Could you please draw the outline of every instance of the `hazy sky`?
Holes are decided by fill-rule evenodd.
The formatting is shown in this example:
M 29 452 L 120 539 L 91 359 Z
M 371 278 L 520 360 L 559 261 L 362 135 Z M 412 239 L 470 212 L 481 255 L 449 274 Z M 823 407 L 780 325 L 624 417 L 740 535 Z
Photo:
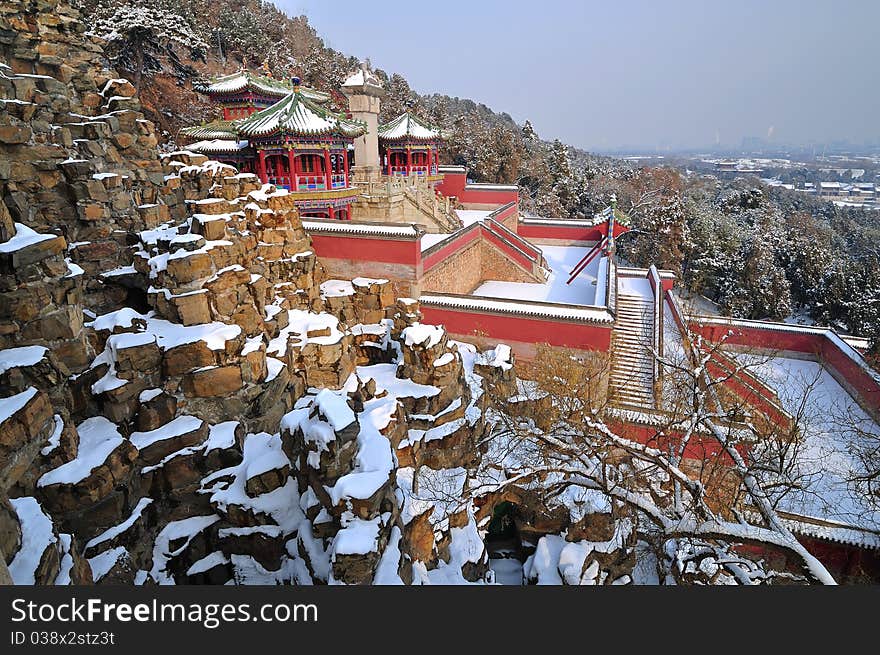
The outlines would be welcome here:
M 880 138 L 880 1 L 710 0 L 569 0 L 434 0 L 275 0 L 277 5 L 292 15 L 304 14 L 331 47 L 362 58 L 369 57 L 375 67 L 403 74 L 418 93 L 439 92 L 472 99 L 510 114 L 519 122 L 530 118 L 540 136 L 591 149 L 691 147 L 738 145 L 744 136 L 770 137 L 777 143 L 827 142 L 844 138 L 856 143 Z

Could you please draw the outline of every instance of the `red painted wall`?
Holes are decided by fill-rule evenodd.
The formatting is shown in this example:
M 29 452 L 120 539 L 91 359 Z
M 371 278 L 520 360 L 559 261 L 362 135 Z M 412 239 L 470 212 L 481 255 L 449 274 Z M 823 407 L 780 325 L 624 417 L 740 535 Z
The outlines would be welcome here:
M 690 327 L 694 332 L 698 332 L 711 341 L 717 341 L 731 330 L 726 342 L 736 345 L 749 346 L 774 350 L 791 351 L 814 355 L 820 358 L 831 367 L 845 380 L 867 405 L 876 411 L 880 411 L 880 384 L 875 380 L 855 361 L 825 334 L 802 331 L 764 328 L 759 325 L 737 326 L 692 323 Z
M 423 259 L 423 270 L 428 271 L 440 262 L 444 261 L 453 254 L 480 238 L 481 234 L 480 232 L 481 228 L 478 224 L 474 224 L 471 228 L 465 231 L 438 250 L 432 252 Z
M 312 234 L 311 239 L 316 255 L 320 257 L 376 262 L 383 262 L 416 266 L 421 259 L 420 243 L 416 240 L 398 240 L 354 237 L 317 234 Z
M 517 232 L 521 237 L 528 239 L 551 239 L 577 241 L 599 241 L 606 235 L 607 223 L 594 226 L 562 226 L 530 223 L 521 221 L 518 225 Z M 615 223 L 614 236 L 616 237 L 628 231 L 628 227 Z
M 491 189 L 482 189 L 476 188 L 466 189 L 467 177 L 466 173 L 444 173 L 444 179 L 435 187 L 445 196 L 456 196 L 459 202 L 466 203 L 495 204 L 501 205 L 511 202 L 519 202 L 519 197 L 518 191 L 511 191 Z
M 476 331 L 501 341 L 508 340 L 541 343 L 584 350 L 608 351 L 611 343 L 611 328 L 597 325 L 590 325 L 545 319 L 534 319 L 505 314 L 490 314 L 462 309 L 453 309 L 422 305 L 421 309 L 425 323 L 443 325 L 449 333 L 465 336 L 471 335 Z

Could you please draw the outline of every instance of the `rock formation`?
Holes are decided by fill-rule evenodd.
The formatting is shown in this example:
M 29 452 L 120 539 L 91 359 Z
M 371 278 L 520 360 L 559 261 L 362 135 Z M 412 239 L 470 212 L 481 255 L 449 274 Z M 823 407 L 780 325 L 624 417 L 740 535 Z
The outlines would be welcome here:
M 0 576 L 18 583 L 410 583 L 482 581 L 489 568 L 480 530 L 488 517 L 472 500 L 472 488 L 488 432 L 486 390 L 518 392 L 509 348 L 481 354 L 471 345 L 450 341 L 442 327 L 423 325 L 417 301 L 396 297 L 388 280 L 327 280 L 288 192 L 187 151 L 158 156 L 153 125 L 142 116 L 133 86 L 109 69 L 100 44 L 88 38 L 76 10 L 57 0 L 0 3 Z M 622 578 L 624 566 L 609 543 L 632 543 L 629 533 L 606 534 L 596 520 L 566 516 L 555 532 L 568 528 L 570 541 L 598 543 L 581 559 L 583 576 L 597 560 L 611 579 Z M 535 536 L 536 557 L 553 545 Z

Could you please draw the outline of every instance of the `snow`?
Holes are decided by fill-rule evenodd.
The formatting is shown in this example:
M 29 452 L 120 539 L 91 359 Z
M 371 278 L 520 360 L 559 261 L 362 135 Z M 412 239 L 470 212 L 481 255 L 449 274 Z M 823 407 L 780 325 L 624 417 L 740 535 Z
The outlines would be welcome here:
M 106 331 L 113 332 L 116 328 L 125 329 L 131 328 L 135 319 L 146 320 L 145 316 L 130 308 L 124 308 L 117 311 L 108 313 L 98 317 L 89 324 L 97 331 Z
M 368 520 L 343 515 L 343 526 L 335 536 L 332 548 L 334 555 L 363 555 L 375 551 L 377 547 L 379 532 L 381 525 L 381 516 Z
M 350 296 L 355 293 L 352 282 L 344 280 L 327 280 L 320 285 L 321 294 L 325 297 L 339 297 Z
M 145 497 L 140 499 L 130 515 L 122 522 L 109 528 L 100 534 L 90 540 L 85 544 L 84 551 L 91 549 L 122 534 L 135 524 L 142 514 L 145 508 L 155 501 L 151 498 Z
M 186 572 L 186 575 L 194 575 L 208 571 L 217 566 L 228 564 L 230 563 L 229 558 L 223 553 L 219 551 L 214 551 L 192 564 Z
M 249 467 L 253 465 L 256 471 L 268 462 L 281 462 L 280 458 L 283 453 L 280 449 L 280 436 L 263 433 L 245 435 L 242 452 L 242 461 L 239 465 L 216 471 L 204 478 L 199 493 L 210 495 L 210 502 L 224 511 L 231 505 L 243 508 L 257 514 L 266 514 L 280 527 L 285 535 L 293 533 L 305 517 L 300 507 L 296 481 L 291 478 L 283 486 L 254 498 L 249 497 L 246 492 L 246 484 Z
M 140 403 L 147 403 L 162 394 L 163 390 L 159 388 L 152 389 L 147 389 L 143 391 L 139 394 L 138 399 Z
M 446 307 L 468 310 L 486 311 L 539 317 L 552 319 L 559 318 L 589 322 L 612 323 L 615 318 L 603 307 L 585 306 L 577 307 L 549 302 L 503 300 L 487 297 L 443 295 L 434 293 L 427 293 L 419 297 L 419 302 L 423 305 Z
M 344 233 L 407 237 L 417 238 L 420 233 L 410 225 L 389 225 L 370 223 L 359 223 L 347 221 L 326 221 L 302 220 L 303 228 L 308 232 L 316 231 L 321 232 L 337 232 Z
M 494 558 L 489 560 L 489 567 L 494 573 L 494 579 L 497 584 L 515 586 L 523 584 L 523 567 L 521 562 L 514 558 Z
M 97 582 L 107 574 L 119 560 L 128 557 L 128 552 L 122 545 L 103 552 L 87 560 L 92 570 L 93 581 Z
M 366 499 L 370 497 L 387 482 L 395 464 L 390 442 L 380 431 L 386 428 L 397 408 L 397 399 L 391 395 L 378 398 L 374 398 L 365 402 L 363 411 L 359 415 L 358 451 L 354 459 L 354 468 L 351 472 L 339 478 L 330 491 L 331 498 L 336 505 L 343 499 Z
M 264 381 L 266 383 L 270 382 L 275 379 L 286 365 L 281 361 L 273 357 L 266 357 L 267 371 L 267 375 Z
M 79 276 L 85 273 L 84 269 L 69 258 L 65 258 L 65 262 L 68 267 L 68 272 L 63 278 L 71 278 Z
M 104 463 L 107 458 L 124 440 L 115 424 L 102 416 L 97 416 L 86 419 L 76 427 L 79 435 L 79 446 L 76 458 L 44 474 L 37 482 L 37 487 L 44 487 L 54 484 L 75 484 L 83 480 L 90 475 L 92 470 Z
M 299 342 L 294 342 L 294 347 L 301 347 L 311 342 L 323 345 L 329 345 L 339 342 L 344 335 L 339 328 L 339 319 L 327 313 L 316 314 L 302 310 L 288 310 L 288 325 L 280 331 L 278 336 L 269 341 L 266 354 L 274 355 L 280 358 L 285 356 L 291 337 L 297 337 Z M 307 337 L 308 332 L 321 331 L 329 328 L 330 333 L 328 336 L 314 337 Z
M 418 384 L 407 378 L 397 378 L 398 364 L 377 364 L 368 366 L 357 366 L 357 377 L 365 383 L 371 379 L 376 382 L 377 394 L 387 390 L 390 395 L 399 398 L 419 398 L 437 396 L 441 390 L 435 386 Z
M 151 431 L 143 432 L 133 432 L 130 436 L 130 441 L 138 450 L 142 450 L 160 441 L 169 439 L 198 430 L 203 424 L 202 420 L 194 416 L 182 415 L 160 427 Z
M 56 238 L 55 234 L 40 234 L 23 224 L 15 223 L 16 233 L 11 239 L 0 244 L 0 253 L 10 253 L 44 241 Z
M 154 542 L 153 555 L 153 566 L 148 575 L 159 584 L 173 584 L 173 580 L 167 571 L 167 563 L 170 558 L 183 552 L 195 536 L 218 521 L 221 517 L 214 515 L 191 516 L 185 519 L 170 522 L 158 533 Z M 171 548 L 170 543 L 182 541 L 184 542 L 175 549 Z
M 857 468 L 858 464 L 852 449 L 866 438 L 852 433 L 852 423 L 868 434 L 880 435 L 880 428 L 856 403 L 850 395 L 820 363 L 811 361 L 781 357 L 762 358 L 750 370 L 777 390 L 783 407 L 796 416 L 809 384 L 816 382 L 808 397 L 808 410 L 803 419 L 803 439 L 797 462 L 800 473 L 806 476 L 801 482 L 805 488 L 794 492 L 782 499 L 778 509 L 805 516 L 839 521 L 872 530 L 880 530 L 880 508 L 859 494 L 847 480 Z M 748 360 L 747 355 L 737 355 L 737 359 Z
M 407 112 L 379 127 L 378 133 L 379 138 L 388 140 L 401 139 L 407 137 L 414 139 L 431 140 L 440 138 L 440 132 L 423 123 L 418 118 Z
M 647 278 L 637 277 L 630 277 L 618 276 L 618 293 L 622 295 L 633 295 L 638 296 L 649 302 L 653 302 L 654 294 L 650 283 Z
M 216 322 L 187 326 L 152 317 L 147 319 L 148 331 L 155 334 L 159 347 L 164 350 L 168 350 L 177 346 L 192 343 L 203 340 L 211 350 L 224 350 L 227 341 L 235 339 L 241 334 L 241 329 L 238 325 Z
M 145 332 L 139 333 L 124 333 L 112 335 L 107 339 L 106 346 L 110 350 L 111 356 L 114 361 L 118 359 L 117 355 L 120 350 L 151 344 L 156 342 L 156 336 Z
M 37 391 L 34 387 L 30 387 L 24 391 L 6 398 L 0 398 L 0 425 L 21 409 L 36 395 Z
M 60 440 L 64 426 L 64 422 L 60 415 L 57 414 L 53 416 L 55 426 L 52 434 L 49 438 L 46 445 L 40 451 L 41 455 L 47 456 L 53 452 L 60 444 Z
M 495 210 L 475 210 L 458 209 L 454 211 L 463 224 L 465 228 L 473 224 L 481 221 L 493 214 Z
M 569 246 L 541 246 L 544 257 L 551 272 L 546 283 L 520 283 L 488 280 L 475 289 L 472 295 L 485 297 L 591 306 L 596 304 L 597 295 L 600 291 L 597 281 L 599 276 L 600 262 L 607 261 L 599 255 L 595 257 L 570 285 L 566 283 L 570 274 L 583 257 L 589 252 L 589 248 Z M 604 288 L 601 296 L 604 300 Z
M 454 233 L 450 234 L 438 233 L 439 234 L 429 233 L 422 236 L 420 240 L 420 250 L 423 252 L 431 248 L 435 245 L 444 241 L 454 236 Z
M 21 526 L 21 545 L 19 550 L 8 566 L 9 572 L 16 585 L 34 585 L 36 581 L 35 574 L 46 548 L 57 542 L 53 530 L 51 518 L 45 514 L 37 500 L 32 497 L 13 498 L 9 501 L 17 515 Z
M 11 348 L 0 350 L 0 375 L 13 368 L 32 366 L 42 361 L 45 356 L 48 349 L 42 346 L 25 346 L 23 347 Z
M 239 421 L 227 421 L 210 426 L 209 431 L 209 436 L 205 444 L 205 454 L 216 449 L 226 449 L 235 445 L 235 431 L 239 424 Z
M 55 586 L 65 586 L 71 584 L 71 573 L 74 563 L 71 549 L 73 544 L 72 535 L 64 533 L 58 535 L 61 554 L 61 559 L 58 573 L 54 582 Z
M 499 344 L 496 348 L 488 350 L 477 355 L 475 363 L 488 366 L 499 367 L 503 370 L 508 370 L 512 368 L 512 351 L 509 345 L 503 344 Z
M 355 416 L 344 396 L 327 389 L 322 389 L 316 396 L 315 402 L 318 407 L 321 414 L 331 425 L 337 433 L 355 421 Z
M 398 569 L 401 557 L 400 544 L 402 534 L 398 526 L 393 526 L 390 532 L 387 544 L 377 567 L 373 582 L 376 585 L 403 585 L 404 583 L 399 576 Z
M 290 467 L 290 462 L 287 456 L 283 453 L 281 439 L 279 435 L 269 435 L 263 432 L 262 436 L 266 438 L 262 443 L 262 447 L 257 453 L 252 453 L 250 458 L 244 464 L 245 479 L 249 479 L 258 476 L 268 471 Z
M 421 345 L 427 348 L 431 348 L 440 342 L 444 334 L 444 329 L 438 326 L 416 323 L 402 330 L 401 336 L 407 346 Z

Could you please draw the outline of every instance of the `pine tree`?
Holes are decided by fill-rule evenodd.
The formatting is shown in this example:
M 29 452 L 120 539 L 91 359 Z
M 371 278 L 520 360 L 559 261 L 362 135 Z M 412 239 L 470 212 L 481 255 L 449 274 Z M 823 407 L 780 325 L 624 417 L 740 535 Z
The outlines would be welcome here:
M 91 29 L 91 33 L 107 40 L 111 56 L 117 66 L 134 74 L 134 86 L 139 89 L 142 77 L 161 71 L 162 67 L 159 57 L 163 55 L 174 57 L 173 47 L 177 46 L 188 50 L 191 58 L 202 58 L 207 50 L 207 45 L 186 20 L 178 13 L 158 7 L 129 3 L 114 8 L 100 15 Z

